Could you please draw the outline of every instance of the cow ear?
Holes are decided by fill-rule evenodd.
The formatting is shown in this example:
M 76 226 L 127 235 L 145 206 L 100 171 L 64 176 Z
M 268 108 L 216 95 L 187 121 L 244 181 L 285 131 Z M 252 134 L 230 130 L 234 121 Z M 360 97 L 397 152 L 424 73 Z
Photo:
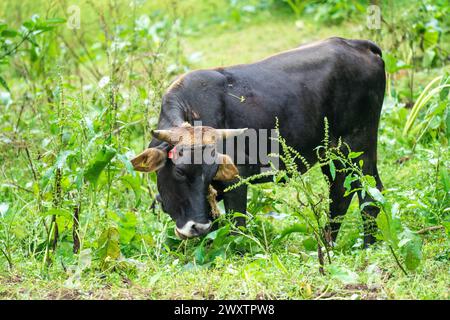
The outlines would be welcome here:
M 161 168 L 164 164 L 166 160 L 167 156 L 166 152 L 157 148 L 148 148 L 140 154 L 131 160 L 133 167 L 136 171 L 148 172 L 152 172 L 157 170 Z
M 237 178 L 237 177 L 239 173 L 237 168 L 230 157 L 228 155 L 222 154 L 219 153 L 218 156 L 219 166 L 216 174 L 214 178 L 214 180 L 223 181 L 229 181 L 234 179 Z

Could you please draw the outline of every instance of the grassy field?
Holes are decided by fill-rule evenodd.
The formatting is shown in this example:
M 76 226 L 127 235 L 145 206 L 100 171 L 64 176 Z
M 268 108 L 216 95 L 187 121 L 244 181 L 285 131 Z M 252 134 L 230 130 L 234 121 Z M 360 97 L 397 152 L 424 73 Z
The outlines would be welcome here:
M 436 91 L 420 112 L 409 134 L 402 133 L 413 106 L 431 79 L 443 76 L 439 83 L 445 86 L 448 80 L 449 27 L 438 11 L 422 16 L 424 25 L 435 19 L 441 31 L 433 47 L 420 45 L 420 39 L 434 39 L 433 31 L 403 38 L 404 30 L 417 30 L 408 26 L 417 10 L 408 2 L 382 3 L 386 21 L 381 30 L 371 31 L 365 27 L 365 12 L 343 6 L 342 21 L 325 18 L 338 16 L 329 3 L 318 9 L 312 5 L 296 16 L 284 1 L 159 1 L 139 2 L 125 1 L 75 2 L 81 12 L 80 28 L 71 29 L 63 22 L 46 22 L 50 28 L 41 32 L 23 43 L 19 50 L 1 54 L 0 75 L 6 84 L 0 92 L 0 299 L 449 299 L 450 157 L 449 151 L 450 121 L 448 90 Z M 303 223 L 282 200 L 295 202 L 292 187 L 272 183 L 251 187 L 248 226 L 238 235 L 230 236 L 231 223 L 222 217 L 221 229 L 204 239 L 181 241 L 174 236 L 174 224 L 158 206 L 151 208 L 156 191 L 155 174 L 143 175 L 131 171 L 128 160 L 147 144 L 157 120 L 162 93 L 176 75 L 193 69 L 252 62 L 278 52 L 330 36 L 373 39 L 382 47 L 391 85 L 385 99 L 379 134 L 379 169 L 384 185 L 385 216 L 399 224 L 398 228 L 379 235 L 380 241 L 368 249 L 361 249 L 361 224 L 358 203 L 354 199 L 343 223 L 336 248 L 331 252 L 331 263 L 325 263 L 323 276 L 319 271 L 317 244 L 310 232 L 295 232 L 280 238 L 287 227 Z M 8 0 L 0 4 L 0 17 L 8 26 L 0 30 L 18 29 L 19 35 L 0 38 L 8 48 L 19 42 L 24 33 L 18 27 L 37 13 L 42 20 L 58 17 L 70 20 L 69 3 L 62 1 L 16 3 Z M 318 167 L 313 167 L 305 176 L 315 195 L 327 194 L 327 186 Z

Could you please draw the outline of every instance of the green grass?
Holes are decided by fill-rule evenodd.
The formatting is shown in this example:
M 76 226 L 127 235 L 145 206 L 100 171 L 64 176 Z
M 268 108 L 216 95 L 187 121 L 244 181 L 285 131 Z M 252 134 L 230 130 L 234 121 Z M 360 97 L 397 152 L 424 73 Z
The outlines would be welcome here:
M 379 247 L 363 251 L 355 251 L 350 254 L 340 254 L 336 256 L 334 264 L 350 274 L 350 276 L 322 276 L 318 274 L 315 254 L 306 255 L 287 251 L 282 257 L 283 269 L 275 265 L 269 257 L 246 257 L 234 256 L 225 260 L 219 259 L 213 268 L 203 268 L 199 266 L 185 266 L 177 259 L 172 260 L 170 264 L 160 264 L 142 259 L 142 264 L 133 275 L 114 273 L 99 273 L 91 272 L 84 274 L 80 283 L 73 287 L 66 283 L 67 273 L 61 271 L 61 266 L 55 266 L 44 274 L 34 269 L 31 265 L 19 271 L 0 278 L 0 296 L 9 299 L 449 299 L 447 262 L 436 260 L 436 251 L 439 251 L 439 241 L 427 241 L 424 248 L 424 264 L 413 274 L 405 276 L 396 268 L 395 263 L 386 248 Z
M 308 19 L 303 20 L 299 27 L 296 26 L 296 18 L 289 17 L 273 17 L 267 20 L 247 23 L 242 24 L 240 28 L 228 30 L 220 26 L 212 27 L 199 37 L 189 37 L 183 41 L 184 46 L 188 54 L 201 51 L 203 59 L 193 66 L 197 68 L 204 68 L 254 62 L 279 52 L 297 47 L 302 44 L 333 36 L 337 36 L 350 37 L 354 35 L 349 25 L 345 25 L 329 27 L 322 27 L 318 28 L 316 24 Z
M 447 228 L 419 234 L 423 242 L 421 263 L 416 270 L 403 275 L 384 240 L 367 250 L 352 247 L 359 234 L 360 222 L 358 204 L 354 198 L 343 225 L 338 249 L 332 255 L 333 264 L 325 266 L 325 275 L 320 275 L 316 252 L 306 245 L 304 240 L 312 235 L 292 234 L 275 246 L 272 241 L 283 229 L 297 221 L 292 216 L 279 220 L 264 216 L 274 207 L 269 203 L 257 210 L 246 234 L 257 240 L 243 236 L 241 246 L 226 240 L 222 246 L 204 245 L 207 254 L 219 248 L 224 250 L 220 256 L 200 264 L 198 257 L 201 240 L 179 241 L 173 238 L 173 222 L 157 207 L 154 213 L 149 209 L 156 191 L 155 175 L 133 176 L 117 158 L 99 175 L 98 186 L 85 182 L 79 190 L 74 185 L 81 168 L 87 168 L 103 145 L 111 145 L 127 158 L 140 151 L 149 139 L 149 129 L 155 126 L 162 92 L 175 75 L 187 70 L 251 62 L 304 43 L 332 36 L 367 38 L 371 36 L 358 19 L 338 25 L 319 23 L 310 16 L 296 17 L 286 9 L 258 8 L 254 13 L 242 12 L 236 17 L 228 1 L 189 1 L 180 2 L 177 10 L 183 17 L 183 30 L 171 35 L 168 46 L 154 63 L 154 73 L 145 73 L 152 60 L 138 60 L 153 50 L 154 43 L 146 44 L 146 35 L 139 43 L 144 51 L 121 52 L 117 115 L 113 114 L 108 88 L 99 89 L 88 69 L 89 59 L 83 54 L 81 62 L 54 49 L 47 52 L 48 58 L 29 63 L 27 51 L 15 58 L 11 65 L 0 70 L 9 84 L 14 101 L 10 106 L 0 105 L 5 111 L 0 117 L 0 203 L 7 203 L 10 209 L 0 216 L 0 248 L 9 252 L 13 265 L 10 270 L 6 256 L 0 253 L 0 298 L 5 299 L 449 299 L 450 246 Z M 413 137 L 403 137 L 401 133 L 409 111 L 401 106 L 407 99 L 399 93 L 409 86 L 405 74 L 396 74 L 393 84 L 393 99 L 386 101 L 380 126 L 379 145 L 379 169 L 389 203 L 399 203 L 401 220 L 412 231 L 448 223 L 450 196 L 439 173 L 439 168 L 450 169 L 448 142 L 441 131 L 426 136 L 412 152 Z M 78 2 L 83 13 L 82 31 L 86 33 L 86 43 L 96 55 L 96 64 L 103 76 L 111 74 L 111 66 L 105 54 L 106 43 L 95 11 L 85 2 Z M 54 253 L 46 239 L 52 211 L 55 207 L 54 175 L 44 187 L 45 175 L 54 164 L 61 149 L 75 153 L 63 167 L 61 185 L 63 195 L 59 207 L 66 210 L 57 216 L 60 233 L 58 245 Z M 8 16 L 7 21 L 16 27 L 33 13 L 61 15 L 59 7 L 37 7 L 34 2 L 25 2 L 20 11 L 13 11 L 14 1 L 0 3 L 0 9 L 16 13 Z M 159 8 L 161 13 L 154 21 L 173 10 L 167 2 L 150 2 L 143 5 L 136 16 L 124 10 L 118 15 L 121 25 L 131 26 L 134 18 Z M 113 258 L 100 256 L 101 235 L 112 226 L 118 227 L 120 238 Z M 449 70 L 449 64 L 417 69 L 415 92 L 416 97 L 430 79 Z M 81 204 L 81 254 L 73 254 L 71 215 L 78 200 Z M 254 188 L 253 192 L 273 192 L 277 197 L 295 200 L 289 187 L 266 184 Z M 326 193 L 326 184 L 317 166 L 307 173 L 316 193 Z M 61 28 L 42 37 L 41 44 L 58 44 L 60 33 L 72 40 L 71 30 Z M 66 99 L 59 117 L 55 110 L 62 104 L 58 98 L 61 74 Z M 28 158 L 20 143 L 27 143 L 38 181 L 34 181 Z M 115 125 L 127 127 L 108 140 L 109 132 Z M 121 36 L 128 41 L 137 34 L 130 31 Z M 60 143 L 58 129 L 62 125 L 66 130 Z M 137 61 L 131 69 L 128 56 L 135 56 Z M 82 85 L 94 86 L 95 90 L 82 90 Z M 286 207 L 279 206 L 280 213 L 289 213 Z M 24 99 L 26 91 L 34 95 L 28 100 Z M 250 202 L 257 207 L 264 198 Z M 40 63 L 48 72 L 38 71 Z M 106 19 L 109 24 L 114 17 L 109 14 Z M 105 8 L 108 0 L 97 4 Z M 380 45 L 388 48 L 387 39 Z M 34 76 L 26 75 L 26 67 Z M 253 6 L 259 1 L 249 1 Z

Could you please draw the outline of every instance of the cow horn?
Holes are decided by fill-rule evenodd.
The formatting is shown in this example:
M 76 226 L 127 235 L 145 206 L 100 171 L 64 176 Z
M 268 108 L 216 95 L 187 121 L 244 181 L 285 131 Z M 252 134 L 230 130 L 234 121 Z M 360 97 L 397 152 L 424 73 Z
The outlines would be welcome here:
M 152 130 L 151 133 L 153 136 L 159 140 L 167 142 L 172 144 L 174 142 L 172 138 L 172 134 L 171 130 Z
M 223 139 L 224 139 L 240 135 L 244 133 L 248 128 L 242 128 L 240 129 L 215 129 L 215 134 L 219 137 Z

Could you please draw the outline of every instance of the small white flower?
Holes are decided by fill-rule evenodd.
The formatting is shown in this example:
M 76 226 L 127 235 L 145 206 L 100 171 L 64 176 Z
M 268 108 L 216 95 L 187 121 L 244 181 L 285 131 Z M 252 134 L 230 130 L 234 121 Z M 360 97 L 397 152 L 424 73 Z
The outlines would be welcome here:
M 10 93 L 5 91 L 1 91 L 0 94 L 0 105 L 5 105 L 7 108 L 11 103 L 12 105 L 13 100 L 11 99 L 11 95 Z
M 0 203 L 0 217 L 3 217 L 5 215 L 9 208 L 9 204 L 7 203 Z
M 107 76 L 103 76 L 105 77 L 101 78 L 98 84 L 99 88 L 103 88 L 110 82 L 110 78 Z

